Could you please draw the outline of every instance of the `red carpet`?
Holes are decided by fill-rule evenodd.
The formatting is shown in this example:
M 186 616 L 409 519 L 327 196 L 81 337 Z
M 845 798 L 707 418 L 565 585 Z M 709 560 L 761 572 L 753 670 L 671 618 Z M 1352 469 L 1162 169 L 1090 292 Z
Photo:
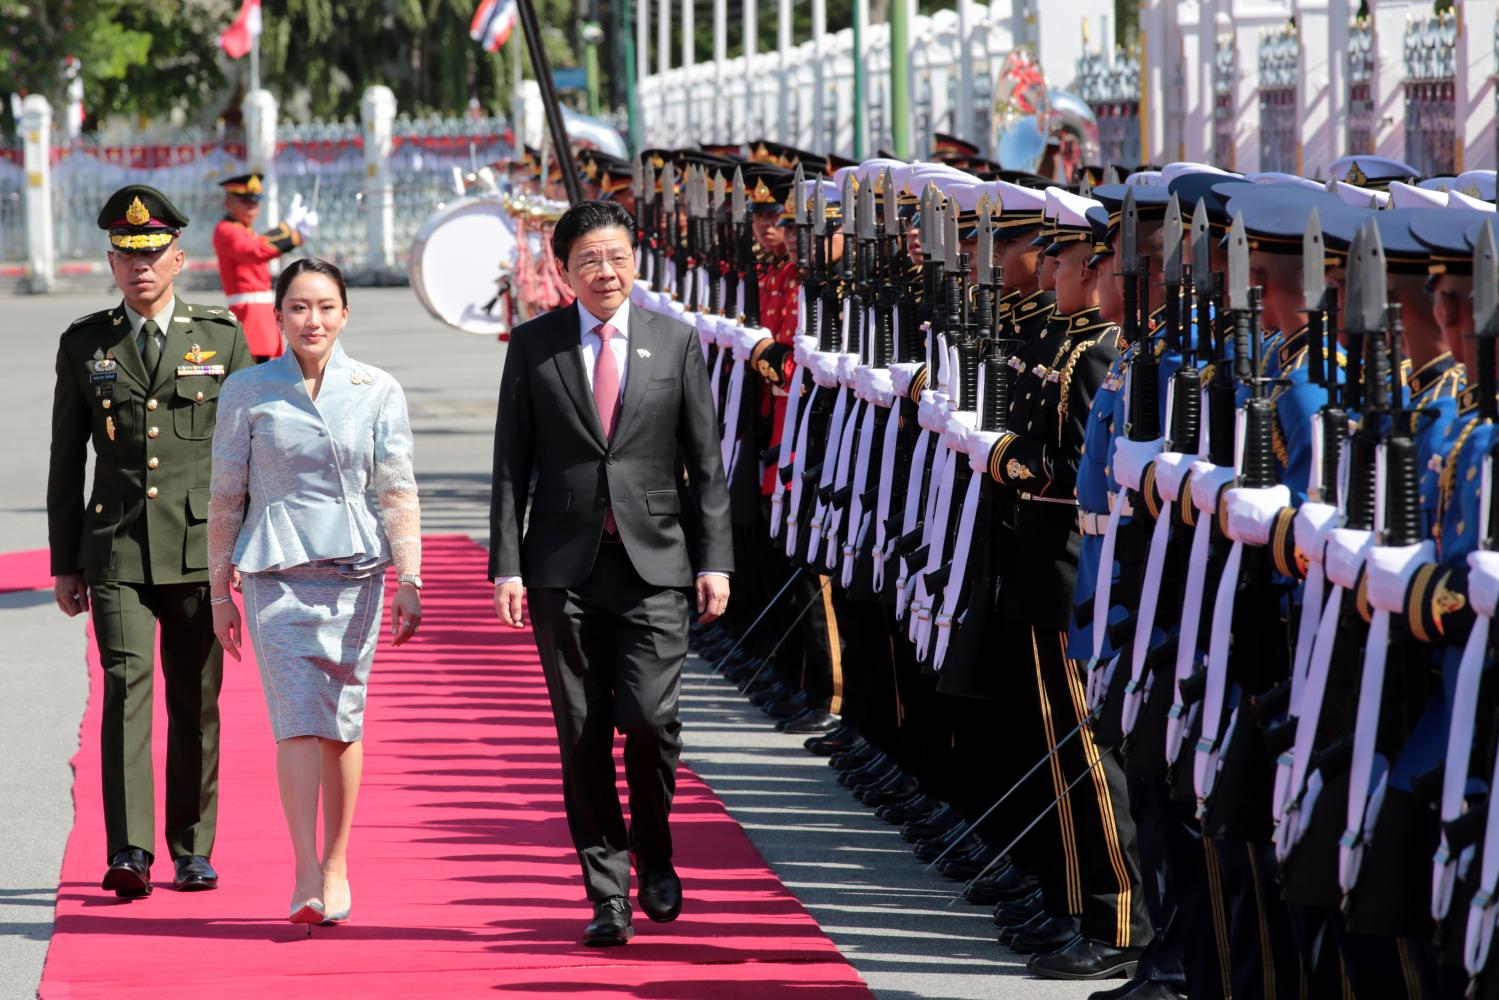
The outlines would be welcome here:
M 50 555 L 47 549 L 0 553 L 0 593 L 34 590 L 52 590 L 53 584 L 50 568 Z
M 491 612 L 484 553 L 462 536 L 427 539 L 424 625 L 420 638 L 400 649 L 381 648 L 374 667 L 366 725 L 366 767 L 352 853 L 353 923 L 339 928 L 315 928 L 311 938 L 284 920 L 291 887 L 291 854 L 277 800 L 274 755 L 258 674 L 252 662 L 226 662 L 219 835 L 213 859 L 225 883 L 216 893 L 180 894 L 170 891 L 171 865 L 160 842 L 154 876 L 168 883 L 145 901 L 121 902 L 97 888 L 106 862 L 99 802 L 99 665 L 90 650 L 91 696 L 75 766 L 77 821 L 64 855 L 56 927 L 40 991 L 46 1000 L 92 997 L 210 998 L 539 996 L 677 998 L 868 997 L 860 978 L 770 870 L 712 792 L 684 767 L 673 817 L 687 904 L 678 922 L 658 926 L 636 913 L 636 939 L 625 948 L 596 950 L 575 943 L 590 913 L 563 817 L 556 745 L 545 689 L 530 634 L 502 632 Z M 158 696 L 156 736 L 159 763 L 166 726 Z

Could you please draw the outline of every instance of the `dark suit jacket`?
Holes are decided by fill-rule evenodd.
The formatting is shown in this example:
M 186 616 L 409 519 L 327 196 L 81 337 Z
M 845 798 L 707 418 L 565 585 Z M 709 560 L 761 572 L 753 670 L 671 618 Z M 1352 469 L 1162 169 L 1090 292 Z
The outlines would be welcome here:
M 624 392 L 611 443 L 605 439 L 583 363 L 577 306 L 561 308 L 517 327 L 511 335 L 502 375 L 496 428 L 491 511 L 490 578 L 521 575 L 527 587 L 577 587 L 590 575 L 602 536 L 607 504 L 612 503 L 619 534 L 642 581 L 657 587 L 689 587 L 700 570 L 733 570 L 729 505 L 707 375 L 695 332 L 689 326 L 630 304 L 629 353 Z M 696 523 L 690 547 L 683 525 L 684 515 Z M 525 517 L 533 471 L 537 480 L 527 523 Z

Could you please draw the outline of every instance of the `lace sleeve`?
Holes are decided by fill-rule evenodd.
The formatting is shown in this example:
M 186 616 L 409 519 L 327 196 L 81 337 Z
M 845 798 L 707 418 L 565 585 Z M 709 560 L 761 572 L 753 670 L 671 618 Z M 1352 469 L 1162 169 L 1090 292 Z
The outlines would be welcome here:
M 250 430 L 247 409 L 231 377 L 223 386 L 214 430 L 207 535 L 209 578 L 211 589 L 223 593 L 231 579 L 233 552 L 243 523 L 248 492 L 248 466 L 250 454 Z
M 373 484 L 378 500 L 382 524 L 390 546 L 397 574 L 420 573 L 421 550 L 420 506 L 413 464 L 413 440 L 404 392 L 393 380 L 376 419 L 374 431 L 374 471 Z

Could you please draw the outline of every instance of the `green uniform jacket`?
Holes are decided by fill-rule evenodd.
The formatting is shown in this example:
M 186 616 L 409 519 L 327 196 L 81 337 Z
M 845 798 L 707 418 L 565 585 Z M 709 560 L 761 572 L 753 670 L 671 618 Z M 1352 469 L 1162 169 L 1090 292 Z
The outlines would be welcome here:
M 240 324 L 226 307 L 190 305 L 178 297 L 170 321 L 163 325 L 165 340 L 158 372 L 149 380 L 123 304 L 77 319 L 62 336 L 57 357 L 47 501 L 52 574 L 84 572 L 88 579 L 158 584 L 205 582 L 207 578 L 206 527 L 217 399 L 225 377 L 253 363 Z M 91 439 L 96 457 L 92 495 L 84 503 L 85 447 Z

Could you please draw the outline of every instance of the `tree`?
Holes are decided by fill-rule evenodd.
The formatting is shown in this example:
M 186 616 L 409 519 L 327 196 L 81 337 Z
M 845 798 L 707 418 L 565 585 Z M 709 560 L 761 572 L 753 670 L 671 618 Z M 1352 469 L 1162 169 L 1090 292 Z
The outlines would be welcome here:
M 193 114 L 224 85 L 213 39 L 234 15 L 236 0 L 0 0 L 0 92 L 44 94 L 59 111 L 64 103 L 67 83 L 63 60 L 75 56 L 81 63 L 85 108 L 91 118 L 120 112 L 148 118 L 181 109 Z

